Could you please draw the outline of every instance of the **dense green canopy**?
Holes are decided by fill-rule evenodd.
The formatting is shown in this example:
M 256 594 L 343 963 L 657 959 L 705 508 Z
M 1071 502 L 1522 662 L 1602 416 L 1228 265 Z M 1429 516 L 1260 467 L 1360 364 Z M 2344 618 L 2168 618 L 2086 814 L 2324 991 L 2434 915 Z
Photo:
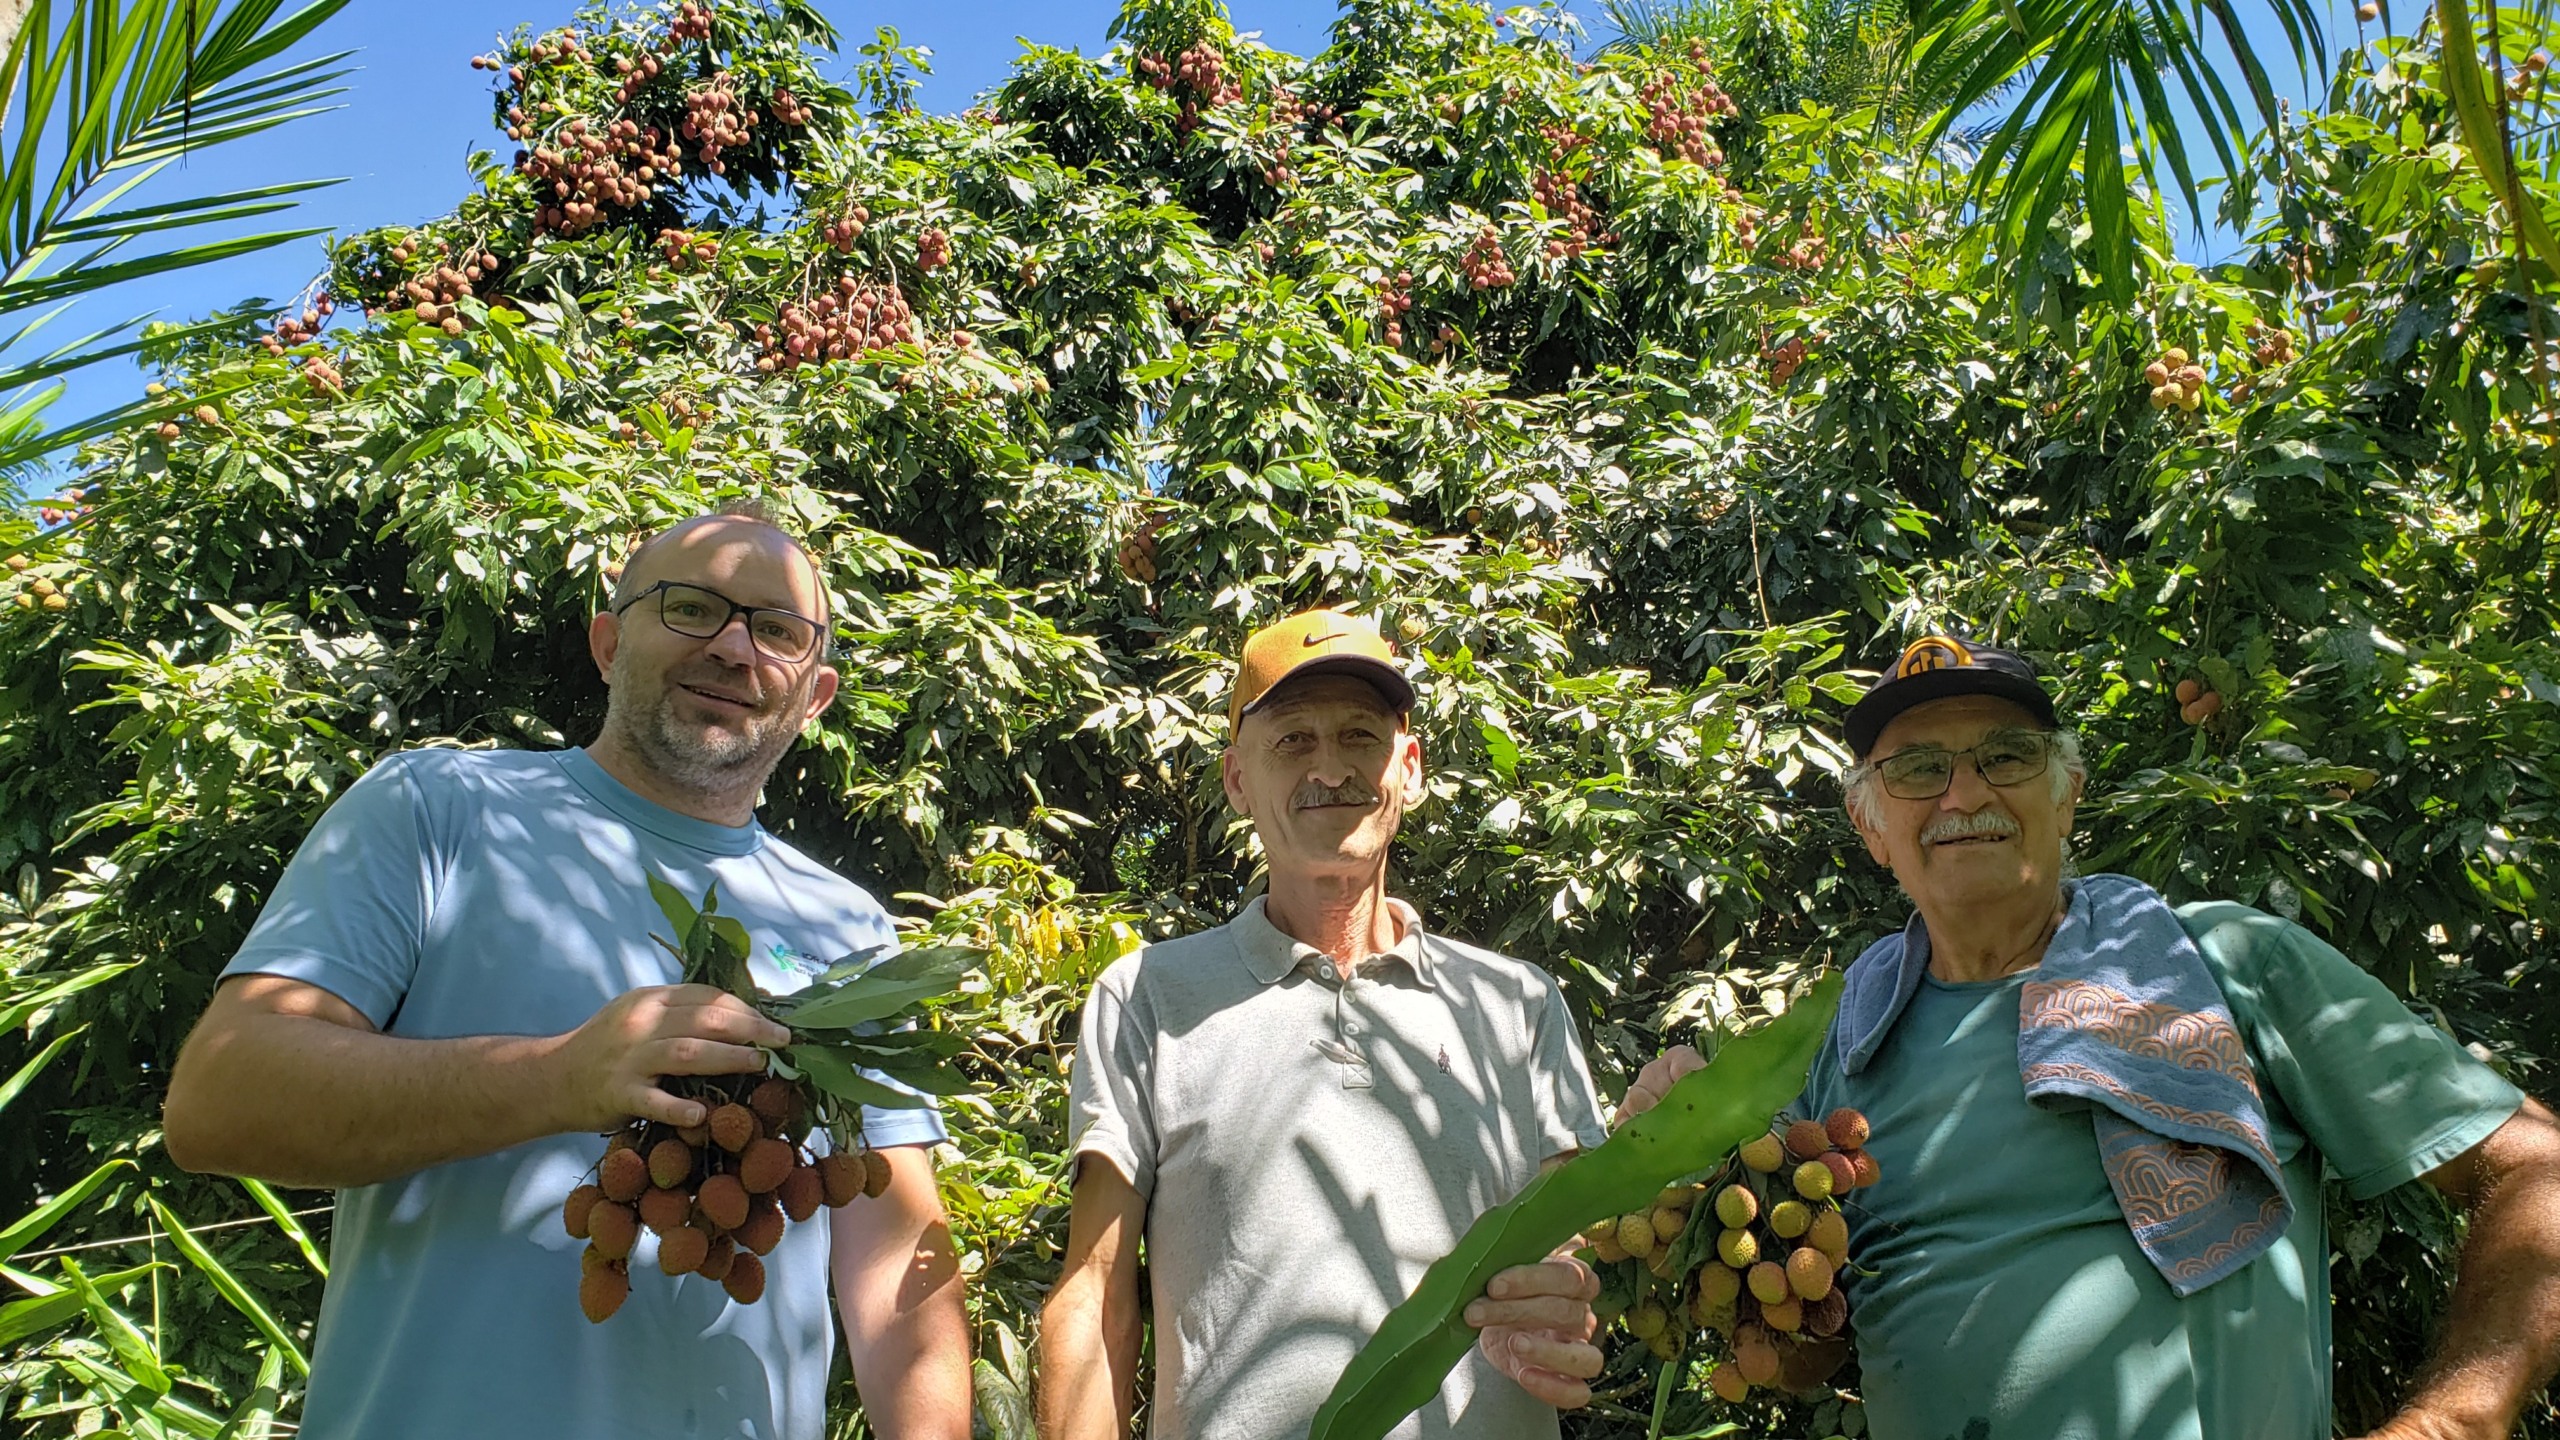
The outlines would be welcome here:
M 1846 105 L 1744 112 L 1801 62 L 1777 29 L 1750 46 L 1616 50 L 1587 63 L 1556 13 L 1436 0 L 1347 0 L 1330 50 L 1302 60 L 1239 38 L 1213 0 L 1133 4 L 1103 57 L 1033 47 L 1003 90 L 961 116 L 912 111 L 909 59 L 884 35 L 845 93 L 813 61 L 835 39 L 805 0 L 719 0 L 704 38 L 672 38 L 659 10 L 522 36 L 498 59 L 494 113 L 527 153 L 489 158 L 445 219 L 345 240 L 324 283 L 337 313 L 164 344 L 159 381 L 201 408 L 88 451 L 78 524 L 0 523 L 0 875 L 0 1105 L 0 1260 L 31 1305 L 0 1309 L 0 1395 L 28 1434 L 105 1424 L 210 1434 L 234 1405 L 292 1393 L 320 1287 L 303 1231 L 237 1184 L 177 1173 L 156 1144 L 159 1090 L 179 1041 L 296 842 L 334 793 L 396 747 L 583 744 L 602 710 L 583 630 L 633 536 L 737 491 L 772 495 L 801 520 L 836 589 L 845 695 L 769 786 L 766 823 L 933 932 L 994 947 L 945 1192 L 971 1266 L 990 1397 L 1026 1380 L 1019 1349 L 1062 1236 L 1063 1075 L 1083 986 L 1138 938 L 1215 923 L 1255 885 L 1255 852 L 1216 788 L 1227 657 L 1252 625 L 1320 601 L 1373 613 L 1415 663 L 1431 791 L 1401 842 L 1397 883 L 1440 928 L 1548 964 L 1579 1013 L 1605 1090 L 1671 1040 L 1751 1023 L 1769 997 L 1901 922 L 1900 903 L 1837 809 L 1844 705 L 1908 637 L 1953 629 L 2033 654 L 2090 741 L 2079 863 L 2299 917 L 2531 1089 L 2560 1045 L 2554 1000 L 2560 753 L 2553 302 L 2500 267 L 2489 197 L 2457 168 L 2428 44 L 2391 38 L 2347 54 L 2335 92 L 2257 151 L 2273 219 L 2246 261 L 2203 270 L 2176 261 L 2157 209 L 2139 210 L 2140 273 L 2097 276 L 2073 207 L 2008 271 L 1964 209 L 1965 158 Z M 2341 1427 L 2374 1421 L 2409 1379 L 2445 1281 L 2451 1217 L 2416 1190 L 2337 1207 Z M 1771 1435 L 1850 1431 L 1857 1410 L 1837 1397 L 1738 1415 Z M 2221 697 L 2202 724 L 2181 719 L 2183 680 Z M 148 1236 L 230 1219 L 193 1250 Z M 1612 1386 L 1651 1396 L 1637 1348 Z M 1641 1434 L 1602 1411 L 1573 1434 Z

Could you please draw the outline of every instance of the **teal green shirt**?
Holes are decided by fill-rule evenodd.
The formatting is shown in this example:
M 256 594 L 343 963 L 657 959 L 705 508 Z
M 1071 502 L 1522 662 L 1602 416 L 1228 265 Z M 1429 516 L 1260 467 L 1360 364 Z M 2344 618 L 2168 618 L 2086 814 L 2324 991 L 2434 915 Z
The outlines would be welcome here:
M 2245 1269 L 2181 1301 L 2133 1242 L 2100 1162 L 2086 1103 L 2041 1108 L 2025 1099 L 2017 1059 L 2020 975 L 1968 985 L 1925 980 L 1873 1062 L 1856 1078 L 1840 1074 L 1836 1032 L 1812 1072 L 1803 1103 L 1816 1117 L 1845 1104 L 1867 1113 L 1884 1179 L 1847 1207 L 1858 1273 L 1848 1287 L 1870 1430 L 1883 1440 L 2323 1440 L 2331 1434 L 2328 1250 L 2320 1187 L 2323 1169 L 2365 1197 L 2444 1165 L 2479 1142 L 2518 1108 L 2522 1095 L 2331 947 L 2297 926 L 2232 903 L 2180 908 L 2247 1041 L 2296 1213 L 2283 1240 Z

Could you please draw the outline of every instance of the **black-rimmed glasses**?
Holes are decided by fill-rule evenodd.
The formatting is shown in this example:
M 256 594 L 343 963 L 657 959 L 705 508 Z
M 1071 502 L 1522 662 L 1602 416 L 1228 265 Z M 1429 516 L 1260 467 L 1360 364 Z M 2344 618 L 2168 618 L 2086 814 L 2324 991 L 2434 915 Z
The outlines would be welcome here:
M 785 609 L 741 605 L 706 587 L 673 581 L 660 581 L 623 602 L 614 612 L 617 616 L 651 596 L 657 597 L 660 622 L 673 633 L 697 639 L 713 639 L 725 630 L 731 619 L 744 614 L 753 647 L 772 660 L 795 664 L 808 658 L 817 648 L 822 634 L 818 621 Z
M 1984 781 L 1997 788 L 2015 785 L 2047 773 L 2055 744 L 2048 732 L 2014 731 L 1996 734 L 1963 751 L 1934 746 L 1914 746 L 1867 765 L 1879 777 L 1888 795 L 1905 800 L 1933 799 L 1945 794 L 1952 784 L 1959 761 L 1969 758 Z

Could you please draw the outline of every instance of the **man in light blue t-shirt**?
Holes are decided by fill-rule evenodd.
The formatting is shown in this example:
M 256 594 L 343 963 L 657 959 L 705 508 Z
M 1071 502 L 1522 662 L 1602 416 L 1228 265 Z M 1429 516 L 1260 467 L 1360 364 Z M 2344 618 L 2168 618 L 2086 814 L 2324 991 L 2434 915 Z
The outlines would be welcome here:
M 2333 1432 L 2325 1175 L 2364 1197 L 2421 1178 L 2468 1209 L 2461 1273 L 2431 1364 L 2375 1440 L 2501 1440 L 2560 1359 L 2560 1128 L 2550 1113 L 2418 1017 L 2370 975 L 2301 927 L 2231 902 L 2172 905 L 2121 875 L 2065 880 L 2063 846 L 2085 779 L 2076 740 L 2021 657 L 1941 636 L 1918 642 L 1849 714 L 1848 808 L 1873 857 L 1890 867 L 1918 915 L 1860 957 L 1797 1109 L 1815 1118 L 1847 1106 L 1865 1113 L 1882 1180 L 1848 1198 L 1850 1317 L 1870 1433 L 1884 1440 L 2326 1440 Z M 1684 1047 L 1649 1065 L 1627 1101 L 1639 1110 L 1699 1061 Z
M 895 939 L 873 899 L 761 829 L 752 807 L 775 762 L 834 695 L 823 586 L 808 552 L 756 510 L 683 521 L 636 549 L 588 640 L 611 691 L 602 735 L 585 750 L 549 753 L 424 750 L 386 758 L 333 804 L 293 859 L 178 1061 L 164 1117 L 168 1151 L 184 1167 L 340 1190 L 301 1435 L 314 1440 L 444 1440 L 461 1435 L 818 1438 L 831 1356 L 830 1273 L 871 1432 L 895 1440 L 961 1440 L 970 1429 L 967 1338 L 961 1290 L 928 1154 L 944 1133 L 931 1109 L 864 1111 L 864 1138 L 890 1159 L 888 1191 L 787 1228 L 758 1303 L 736 1304 L 717 1282 L 660 1274 L 648 1237 L 633 1255 L 633 1294 L 607 1323 L 590 1325 L 579 1310 L 580 1244 L 562 1230 L 561 1203 L 628 1117 L 692 1125 L 703 1107 L 659 1088 L 660 1076 L 752 1074 L 788 1033 L 724 991 L 674 984 L 679 966 L 650 937 L 664 923 L 647 892 L 652 875 L 695 897 L 712 887 L 751 934 L 753 974 L 769 992 L 796 989 L 833 960 Z

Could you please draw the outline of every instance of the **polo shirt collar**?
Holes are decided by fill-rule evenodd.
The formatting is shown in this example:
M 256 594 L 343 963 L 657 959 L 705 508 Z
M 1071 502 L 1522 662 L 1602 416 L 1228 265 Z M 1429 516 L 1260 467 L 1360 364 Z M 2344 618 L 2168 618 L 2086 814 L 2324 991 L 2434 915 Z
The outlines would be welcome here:
M 1252 899 L 1232 922 L 1235 938 L 1250 972 L 1261 984 L 1274 984 L 1313 960 L 1330 968 L 1332 960 L 1320 950 L 1279 930 L 1268 918 L 1265 895 Z M 1399 927 L 1399 937 L 1391 948 L 1363 964 L 1391 958 L 1402 961 L 1424 988 L 1436 988 L 1418 912 L 1401 898 L 1389 897 L 1386 902 Z

